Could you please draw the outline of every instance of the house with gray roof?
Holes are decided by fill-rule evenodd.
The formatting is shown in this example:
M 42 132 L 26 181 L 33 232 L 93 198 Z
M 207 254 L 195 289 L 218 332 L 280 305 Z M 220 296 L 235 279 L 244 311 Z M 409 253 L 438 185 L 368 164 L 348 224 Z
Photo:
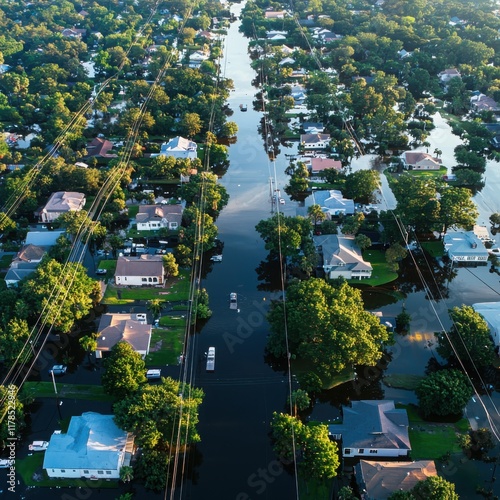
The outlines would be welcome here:
M 129 466 L 134 449 L 134 439 L 132 435 L 121 429 L 115 424 L 113 415 L 104 415 L 93 412 L 87 412 L 79 416 L 72 416 L 66 433 L 55 433 L 51 436 L 48 447 L 44 454 L 43 467 L 50 478 L 85 478 L 97 480 L 119 479 L 120 469 L 125 465 Z
M 55 231 L 46 231 L 30 231 L 26 234 L 25 245 L 31 244 L 43 247 L 48 247 L 52 246 L 56 244 L 59 237 L 66 232 L 61 230 Z
M 169 141 L 168 143 L 163 143 L 161 146 L 159 155 L 167 156 L 171 156 L 175 158 L 184 159 L 197 159 L 197 144 L 191 140 L 178 136 Z
M 148 325 L 141 315 L 129 313 L 107 313 L 102 315 L 99 324 L 97 341 L 96 358 L 102 358 L 104 353 L 109 353 L 115 344 L 121 341 L 125 341 L 131 345 L 133 349 L 144 357 L 149 353 L 152 328 L 152 325 Z
M 313 197 L 313 204 L 318 204 L 324 213 L 330 218 L 334 216 L 345 215 L 352 215 L 355 211 L 354 201 L 351 199 L 344 198 L 341 191 L 337 190 L 315 190 Z
M 157 230 L 162 228 L 166 228 L 174 231 L 180 227 L 182 220 L 183 207 L 179 204 L 161 204 L 159 205 L 143 205 L 139 206 L 139 210 L 136 216 L 137 230 L 139 231 L 152 230 Z
M 488 325 L 490 332 L 490 336 L 496 346 L 500 345 L 500 302 L 490 302 L 478 303 L 472 304 L 472 308 L 481 315 Z
M 376 400 L 364 400 L 360 401 L 352 401 L 352 407 L 343 407 L 343 423 L 339 425 L 329 425 L 330 436 L 341 441 L 342 457 L 368 457 L 373 458 L 384 457 L 407 457 L 411 449 L 408 431 L 409 422 L 406 410 L 395 408 L 394 401 Z
M 355 241 L 354 236 L 349 236 L 328 234 L 328 235 L 313 236 L 313 241 L 318 253 L 323 262 L 323 268 L 327 276 L 331 279 L 342 277 L 346 279 L 360 279 L 370 278 L 373 270 L 371 264 L 363 259 L 361 252 Z
M 71 211 L 80 211 L 84 206 L 86 201 L 85 196 L 83 193 L 59 191 L 61 192 L 56 192 L 51 195 L 45 206 L 40 212 L 40 218 L 43 223 L 49 223 L 54 221 L 61 215 Z
M 23 262 L 14 267 L 10 267 L 7 272 L 4 279 L 7 287 L 12 287 L 17 286 L 22 279 L 26 278 L 35 272 L 38 265 L 38 263 Z
M 356 481 L 359 487 L 360 495 L 362 500 L 386 500 L 394 493 L 398 491 L 409 491 L 420 481 L 425 481 L 428 477 L 437 476 L 437 470 L 434 461 L 430 460 L 421 460 L 412 462 L 380 461 L 374 461 L 360 460 L 360 463 L 356 465 L 355 470 Z
M 162 255 L 157 255 L 143 254 L 135 257 L 131 256 L 118 256 L 115 274 L 115 281 L 117 285 L 136 286 L 160 286 L 164 285 L 164 274 L 163 259 Z
M 331 136 L 330 134 L 318 133 L 314 133 L 310 134 L 300 134 L 300 144 L 303 149 L 307 152 L 308 151 L 325 150 L 329 145 Z
M 454 263 L 480 265 L 487 265 L 488 253 L 482 241 L 475 235 L 473 231 L 462 231 L 452 232 L 448 231 L 444 237 L 444 248 L 448 256 Z

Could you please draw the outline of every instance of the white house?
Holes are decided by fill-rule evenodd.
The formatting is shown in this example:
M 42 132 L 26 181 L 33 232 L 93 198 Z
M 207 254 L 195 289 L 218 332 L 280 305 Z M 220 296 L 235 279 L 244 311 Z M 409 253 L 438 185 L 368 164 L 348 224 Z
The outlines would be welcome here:
M 194 51 L 189 57 L 189 67 L 192 68 L 197 68 L 205 61 L 209 59 L 209 56 L 199 51 Z
M 496 346 L 500 345 L 500 302 L 487 302 L 485 303 L 478 303 L 472 304 L 472 308 L 478 313 L 482 316 L 487 323 L 490 330 L 490 335 L 495 345 Z
M 102 358 L 104 353 L 109 353 L 116 344 L 121 341 L 125 341 L 129 343 L 135 351 L 144 357 L 149 353 L 152 328 L 152 325 L 148 325 L 142 317 L 136 314 L 124 313 L 120 313 L 112 314 L 108 313 L 102 315 L 99 325 L 97 341 L 96 358 Z
M 327 276 L 331 279 L 342 277 L 349 279 L 363 279 L 370 278 L 373 270 L 371 264 L 363 259 L 361 252 L 355 241 L 354 236 L 332 235 L 322 235 L 320 236 L 313 236 L 313 242 L 319 254 L 323 259 L 323 268 Z
M 167 204 L 165 205 L 140 205 L 139 210 L 136 216 L 137 231 L 156 230 L 163 228 L 174 230 L 178 229 L 181 225 L 183 209 L 182 205 L 178 204 Z
M 452 78 L 461 78 L 461 75 L 459 71 L 455 68 L 448 68 L 438 74 L 441 83 L 444 84 L 448 83 Z
M 85 194 L 74 192 L 56 192 L 51 195 L 44 208 L 40 212 L 40 218 L 42 222 L 46 223 L 55 221 L 59 216 L 70 211 L 80 211 L 85 204 Z
M 408 431 L 409 422 L 406 410 L 395 408 L 394 401 L 387 400 L 362 400 L 360 401 L 352 401 L 352 407 L 343 407 L 343 423 L 339 425 L 329 425 L 329 432 L 332 437 L 341 441 L 342 457 L 369 457 L 373 459 L 380 457 L 407 457 L 411 449 Z
M 302 147 L 306 150 L 322 150 L 326 149 L 329 145 L 330 141 L 330 134 L 318 133 L 313 134 L 300 134 L 300 143 Z
M 122 466 L 129 465 L 134 449 L 134 439 L 132 435 L 116 426 L 113 415 L 104 415 L 93 412 L 86 412 L 80 416 L 72 416 L 67 433 L 55 433 L 51 436 L 48 447 L 44 454 L 43 468 L 50 478 L 85 478 L 97 480 L 119 479 L 120 470 Z
M 338 190 L 318 190 L 313 192 L 312 204 L 319 204 L 322 210 L 329 218 L 341 215 L 352 215 L 355 211 L 354 201 L 351 199 L 344 198 L 342 192 Z
M 427 153 L 419 151 L 407 151 L 403 153 L 402 158 L 404 168 L 408 169 L 417 170 L 438 170 L 441 168 L 442 160 L 438 159 Z
M 454 262 L 465 264 L 478 264 L 487 265 L 488 253 L 482 241 L 475 235 L 473 231 L 463 232 L 465 231 L 459 231 L 455 232 L 448 232 L 444 237 L 444 246 L 449 258 Z
M 171 156 L 175 158 L 183 159 L 187 158 L 192 159 L 197 159 L 197 144 L 191 140 L 178 136 L 169 141 L 168 143 L 163 143 L 161 146 L 159 155 L 167 156 Z
M 143 254 L 137 257 L 127 256 L 118 256 L 115 274 L 115 281 L 117 285 L 136 286 L 156 286 L 164 284 L 164 276 L 163 259 L 162 255 L 157 255 Z

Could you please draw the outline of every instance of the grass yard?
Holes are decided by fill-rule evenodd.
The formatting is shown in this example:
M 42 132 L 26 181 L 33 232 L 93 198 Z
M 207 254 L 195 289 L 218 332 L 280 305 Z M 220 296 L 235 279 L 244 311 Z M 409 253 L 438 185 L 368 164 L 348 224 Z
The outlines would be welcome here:
M 418 385 L 423 378 L 423 376 L 407 374 L 391 374 L 383 377 L 383 382 L 386 386 L 396 388 L 410 390 L 415 390 Z
M 21 477 L 26 486 L 45 487 L 58 487 L 93 488 L 118 488 L 118 480 L 99 480 L 95 481 L 78 479 L 50 479 L 42 468 L 44 456 L 44 452 L 39 452 L 25 458 L 16 460 L 16 471 Z
M 139 205 L 129 205 L 128 208 L 128 215 L 130 219 L 135 219 L 137 214 L 139 210 Z
M 327 390 L 340 385 L 347 382 L 354 380 L 355 376 L 354 371 L 350 368 L 348 368 L 337 374 L 332 375 L 327 379 L 322 379 L 323 389 Z M 292 372 L 296 374 L 302 374 L 306 373 L 315 372 L 315 368 L 314 364 L 310 362 L 303 359 L 292 359 Z
M 57 396 L 54 392 L 53 382 L 25 382 L 23 386 L 23 392 L 30 397 L 47 397 L 52 398 L 56 397 L 63 398 L 84 399 L 98 401 L 110 401 L 110 396 L 104 392 L 103 386 L 84 384 L 66 384 L 58 382 L 56 377 Z
M 331 493 L 334 479 L 326 480 L 328 479 L 321 480 L 321 481 L 313 479 L 306 479 L 299 477 L 299 484 L 300 500 L 329 500 L 332 498 Z
M 183 351 L 185 331 L 185 319 L 184 324 L 175 327 L 165 328 L 155 328 L 152 333 L 150 353 L 147 356 L 145 361 L 147 365 L 157 366 L 168 365 L 174 365 L 178 364 L 178 360 Z
M 391 270 L 385 258 L 385 253 L 381 250 L 367 250 L 363 252 L 363 258 L 371 264 L 373 269 L 372 275 L 370 278 L 361 280 L 353 279 L 355 280 L 348 280 L 349 284 L 365 285 L 374 286 L 378 286 L 389 283 L 397 279 L 398 275 L 397 273 Z
M 423 178 L 441 178 L 445 175 L 447 174 L 447 167 L 443 166 L 441 166 L 439 170 L 408 170 L 407 173 L 413 176 Z
M 420 242 L 420 244 L 425 251 L 435 258 L 442 257 L 444 254 L 444 246 L 442 241 L 423 241 L 425 242 Z
M 412 460 L 429 459 L 433 460 L 438 459 L 449 453 L 457 453 L 462 451 L 458 442 L 457 436 L 467 432 L 469 428 L 469 423 L 467 419 L 463 418 L 454 423 L 440 423 L 424 421 L 415 405 L 401 405 L 397 404 L 396 408 L 406 408 L 409 420 L 409 435 L 412 448 L 411 455 Z

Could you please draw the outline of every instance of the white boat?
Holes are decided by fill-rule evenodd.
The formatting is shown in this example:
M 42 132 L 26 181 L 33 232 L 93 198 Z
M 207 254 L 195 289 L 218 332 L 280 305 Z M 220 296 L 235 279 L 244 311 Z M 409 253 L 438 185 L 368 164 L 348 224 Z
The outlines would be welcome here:
M 214 255 L 209 259 L 213 262 L 222 262 L 222 256 L 221 254 L 219 255 Z
M 207 355 L 206 367 L 206 371 L 209 372 L 213 372 L 215 369 L 215 347 L 209 347 Z
M 233 292 L 234 293 L 230 293 L 230 309 L 237 309 L 238 305 L 237 304 L 237 294 Z

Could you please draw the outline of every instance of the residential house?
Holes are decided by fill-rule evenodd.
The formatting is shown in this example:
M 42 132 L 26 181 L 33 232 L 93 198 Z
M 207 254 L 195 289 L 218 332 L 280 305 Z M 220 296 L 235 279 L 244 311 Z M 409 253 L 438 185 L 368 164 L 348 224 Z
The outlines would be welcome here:
M 136 314 L 124 313 L 117 313 L 115 314 L 107 313 L 102 315 L 99 325 L 97 341 L 96 358 L 101 359 L 105 354 L 109 354 L 112 348 L 120 341 L 125 341 L 129 343 L 135 351 L 144 357 L 149 353 L 152 328 L 152 325 L 146 324 L 145 320 L 139 319 Z
M 209 56 L 200 51 L 196 51 L 189 55 L 189 67 L 192 68 L 199 68 L 203 62 L 209 59 Z
M 85 36 L 87 31 L 86 29 L 79 29 L 74 27 L 72 28 L 66 28 L 61 31 L 61 35 L 68 38 L 81 38 Z
M 12 260 L 11 267 L 16 267 L 22 263 L 33 263 L 37 264 L 41 262 L 42 259 L 46 252 L 46 248 L 37 245 L 31 244 L 25 244 L 16 255 Z
M 398 51 L 398 56 L 399 54 L 400 59 L 405 59 L 409 57 L 413 54 L 413 52 L 409 52 L 404 49 L 400 49 L 402 50 Z
M 40 212 L 40 220 L 44 223 L 49 223 L 54 221 L 62 214 L 72 211 L 80 211 L 84 206 L 86 201 L 85 196 L 83 193 L 59 191 L 61 192 L 56 192 L 51 195 L 45 206 Z
M 279 63 L 280 66 L 292 65 L 295 64 L 295 59 L 294 59 L 291 57 L 284 57 Z
M 487 265 L 488 253 L 482 241 L 475 235 L 473 231 L 458 231 L 456 232 L 447 232 L 444 237 L 444 247 L 448 256 L 453 262 L 460 263 L 465 265 L 469 264 L 478 265 L 476 264 Z
M 159 154 L 165 156 L 171 156 L 175 158 L 184 159 L 188 158 L 191 159 L 197 159 L 197 144 L 191 140 L 178 136 L 169 141 L 168 143 L 162 143 Z
M 115 281 L 117 285 L 138 286 L 156 286 L 164 284 L 164 276 L 163 259 L 162 255 L 157 255 L 143 254 L 136 257 L 130 256 L 119 256 L 117 262 L 115 274 Z
M 307 92 L 306 87 L 300 84 L 296 84 L 298 85 L 293 85 L 291 88 L 291 95 L 293 98 L 295 102 L 295 104 L 301 104 L 305 100 Z
M 442 162 L 441 159 L 435 158 L 430 154 L 419 151 L 406 151 L 401 156 L 403 163 L 404 168 L 412 170 L 440 170 Z
M 275 34 L 267 34 L 266 36 L 268 41 L 282 41 L 287 39 L 285 38 L 287 38 L 285 34 L 277 33 Z
M 473 95 L 470 99 L 470 104 L 471 110 L 478 113 L 484 111 L 500 112 L 500 105 L 492 98 L 483 94 Z
M 461 75 L 459 71 L 455 68 L 449 68 L 442 71 L 438 74 L 439 79 L 442 84 L 447 84 L 453 78 L 461 78 Z
M 305 122 L 303 123 L 302 124 L 302 129 L 304 130 L 305 134 L 316 134 L 321 133 L 324 131 L 324 127 L 323 123 L 319 122 Z
M 25 245 L 36 245 L 42 247 L 48 247 L 52 246 L 56 244 L 58 239 L 62 235 L 66 232 L 61 230 L 55 231 L 46 231 L 29 231 L 26 236 Z
M 115 158 L 118 156 L 115 154 L 109 153 L 110 150 L 112 150 L 114 144 L 110 141 L 100 137 L 95 137 L 86 147 L 87 153 L 86 157 L 107 158 Z
M 264 14 L 265 15 L 265 19 L 282 19 L 285 17 L 286 13 L 286 11 L 280 11 L 266 10 Z
M 323 268 L 327 277 L 331 279 L 342 277 L 346 279 L 360 279 L 370 278 L 373 270 L 371 264 L 363 259 L 361 252 L 355 241 L 354 236 L 335 235 L 329 234 L 327 235 L 313 236 L 313 241 L 318 253 L 323 261 Z
M 410 462 L 398 462 L 394 461 L 388 462 L 360 460 L 359 464 L 356 465 L 355 470 L 356 481 L 359 487 L 360 495 L 362 500 L 386 500 L 394 493 L 398 491 L 409 491 L 420 481 L 425 481 L 428 477 L 437 476 L 437 470 L 434 461 L 430 460 L 422 460 Z
M 181 225 L 183 209 L 182 205 L 178 204 L 164 204 L 160 205 L 143 205 L 139 206 L 139 210 L 136 216 L 137 231 L 156 230 L 163 228 L 174 230 L 178 229 Z
M 351 199 L 344 198 L 341 191 L 337 190 L 316 190 L 313 194 L 312 204 L 319 204 L 322 209 L 328 216 L 330 218 L 334 216 L 345 215 L 352 215 L 355 211 L 354 201 Z
M 339 425 L 329 425 L 329 433 L 333 438 L 341 441 L 342 457 L 369 457 L 373 458 L 384 457 L 407 457 L 411 450 L 408 432 L 408 417 L 405 409 L 396 409 L 393 400 L 363 400 L 359 401 L 352 401 L 351 407 L 343 407 L 343 423 Z
M 483 317 L 487 324 L 490 329 L 490 335 L 496 347 L 500 345 L 500 302 L 486 302 L 484 303 L 478 303 L 472 304 L 472 308 Z
M 295 49 L 293 49 L 285 45 L 282 45 L 280 48 L 283 54 L 288 56 L 294 53 Z
M 300 134 L 300 144 L 306 152 L 313 152 L 317 150 L 324 150 L 329 146 L 331 135 L 322 133 L 315 134 Z
M 10 267 L 7 272 L 4 279 L 7 287 L 13 287 L 17 286 L 22 279 L 26 278 L 35 272 L 38 265 L 38 263 L 25 262 L 21 262 L 15 267 Z
M 311 157 L 309 163 L 308 168 L 312 176 L 317 176 L 321 174 L 324 170 L 329 169 L 334 169 L 339 171 L 342 169 L 342 165 L 341 161 L 329 158 L 317 157 Z
M 66 433 L 55 432 L 50 439 L 48 447 L 44 454 L 43 467 L 49 478 L 85 478 L 99 480 L 119 479 L 120 469 L 125 465 L 129 466 L 134 450 L 134 439 L 132 435 L 121 429 L 115 423 L 113 415 L 104 415 L 93 412 L 87 412 L 79 416 L 72 416 Z

